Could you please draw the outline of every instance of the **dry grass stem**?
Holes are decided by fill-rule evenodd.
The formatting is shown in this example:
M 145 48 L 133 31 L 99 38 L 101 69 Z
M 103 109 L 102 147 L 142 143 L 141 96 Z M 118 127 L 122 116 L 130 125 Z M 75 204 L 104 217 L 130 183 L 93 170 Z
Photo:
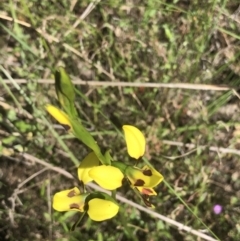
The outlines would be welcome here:
M 232 88 L 225 86 L 212 85 L 202 84 L 182 83 L 152 83 L 146 82 L 148 83 L 134 82 L 120 82 L 102 81 L 90 80 L 86 81 L 86 80 L 73 79 L 73 83 L 76 85 L 100 86 L 103 87 L 133 87 L 154 88 L 161 88 L 182 89 L 196 90 L 217 91 L 223 91 L 232 90 Z M 38 78 L 37 83 L 42 84 L 54 84 L 54 80 L 50 79 L 39 79 Z M 20 84 L 24 84 L 28 82 L 28 80 L 24 79 L 14 79 L 16 83 Z M 10 84 L 12 82 L 7 79 L 4 79 L 4 80 L 6 84 Z

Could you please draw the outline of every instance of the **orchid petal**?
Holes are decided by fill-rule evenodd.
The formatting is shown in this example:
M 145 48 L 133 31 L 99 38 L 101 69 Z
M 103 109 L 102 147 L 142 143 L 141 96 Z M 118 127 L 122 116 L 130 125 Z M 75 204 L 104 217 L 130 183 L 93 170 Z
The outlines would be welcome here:
M 78 168 L 78 176 L 79 180 L 83 181 L 84 185 L 85 184 L 93 180 L 89 175 L 89 172 L 91 169 L 92 168 L 99 165 L 99 160 L 95 153 L 93 152 L 91 152 L 85 157 L 81 163 Z
M 74 188 L 58 192 L 54 195 L 53 200 L 53 208 L 57 211 L 61 211 L 59 212 L 65 211 L 74 210 L 82 212 L 84 211 L 84 206 L 85 200 L 88 194 L 80 194 L 79 188 L 75 187 Z
M 49 104 L 45 106 L 45 108 L 50 115 L 55 119 L 62 125 L 63 125 L 66 130 L 72 129 L 72 127 L 71 123 L 67 114 L 56 107 L 52 105 Z
M 90 218 L 95 221 L 101 221 L 112 218 L 113 217 L 117 214 L 119 210 L 119 206 L 115 203 L 111 201 L 97 198 L 91 199 L 88 203 L 89 208 L 88 211 L 87 211 Z
M 145 151 L 146 141 L 144 136 L 142 132 L 137 128 L 133 126 L 129 125 L 125 125 L 122 127 L 124 132 L 127 149 L 129 155 L 134 158 L 137 159 L 144 155 Z
M 103 188 L 107 189 L 108 190 L 114 190 L 119 187 L 122 186 L 122 181 L 124 177 L 123 173 L 117 168 L 112 166 L 100 165 L 102 166 L 94 167 L 88 173 L 91 178 L 99 185 Z
M 156 186 L 161 182 L 163 181 L 163 177 L 159 172 L 154 169 L 147 166 L 146 165 L 143 169 L 135 168 L 137 167 L 128 166 L 126 169 L 125 174 L 133 186 L 138 187 L 143 187 L 152 188 Z

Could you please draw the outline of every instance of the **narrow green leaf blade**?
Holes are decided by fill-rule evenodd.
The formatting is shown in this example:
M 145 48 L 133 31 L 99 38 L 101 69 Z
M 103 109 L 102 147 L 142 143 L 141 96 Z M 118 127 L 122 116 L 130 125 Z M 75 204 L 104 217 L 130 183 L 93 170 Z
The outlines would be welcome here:
M 71 118 L 71 122 L 73 130 L 73 134 L 82 142 L 92 150 L 93 150 L 97 157 L 98 157 L 102 164 L 109 165 L 110 165 L 110 161 L 109 159 L 104 157 L 101 151 L 99 146 L 90 133 L 86 130 L 82 124 L 79 119 L 75 118 Z
M 74 104 L 75 98 L 75 91 L 74 86 L 70 78 L 63 67 L 58 67 L 58 68 L 55 73 L 55 87 L 58 98 L 59 101 L 62 107 L 67 113 L 68 115 L 73 117 L 77 117 L 77 112 Z

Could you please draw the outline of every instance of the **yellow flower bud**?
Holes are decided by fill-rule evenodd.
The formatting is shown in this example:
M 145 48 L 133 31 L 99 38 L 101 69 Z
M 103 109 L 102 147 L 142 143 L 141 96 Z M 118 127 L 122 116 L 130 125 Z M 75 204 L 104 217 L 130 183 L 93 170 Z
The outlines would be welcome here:
M 45 108 L 50 115 L 52 115 L 52 117 L 56 119 L 61 125 L 63 125 L 66 130 L 72 129 L 72 127 L 71 123 L 67 114 L 56 107 L 52 105 L 49 104 L 45 106 Z

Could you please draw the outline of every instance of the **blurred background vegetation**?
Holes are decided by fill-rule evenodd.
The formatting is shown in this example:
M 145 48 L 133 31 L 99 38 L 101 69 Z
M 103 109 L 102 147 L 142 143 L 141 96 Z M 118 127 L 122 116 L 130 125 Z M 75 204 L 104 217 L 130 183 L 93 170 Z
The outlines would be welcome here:
M 240 56 L 240 9 L 238 0 L 211 0 L 207 1 L 191 0 L 100 0 L 96 1 L 80 0 L 39 1 L 35 0 L 2 0 L 0 12 L 0 84 L 0 200 L 0 240 L 105 240 L 109 241 L 122 240 L 173 241 L 190 240 L 204 240 L 124 204 L 118 216 L 106 222 L 97 223 L 85 218 L 74 232 L 68 232 L 77 217 L 70 213 L 54 213 L 51 208 L 51 197 L 57 191 L 76 185 L 75 181 L 68 179 L 56 171 L 49 170 L 46 166 L 51 164 L 76 174 L 76 169 L 63 142 L 80 162 L 88 152 L 87 148 L 68 135 L 57 125 L 53 125 L 54 129 L 49 129 L 53 121 L 48 115 L 49 125 L 45 124 L 45 113 L 42 108 L 45 103 L 57 104 L 52 75 L 57 66 L 64 66 L 75 82 L 78 93 L 76 105 L 85 126 L 105 149 L 110 148 L 116 160 L 129 161 L 123 138 L 115 130 L 123 124 L 132 124 L 141 129 L 147 138 L 147 150 L 146 157 L 174 188 L 175 194 L 163 183 L 157 187 L 158 196 L 153 199 L 156 212 L 212 236 L 197 218 L 176 198 L 176 193 L 185 201 L 196 215 L 223 241 L 240 240 L 240 117 L 239 112 Z M 143 205 L 135 194 L 124 187 L 118 191 L 126 198 Z M 146 87 L 146 83 L 160 83 L 171 84 L 172 88 Z M 213 213 L 213 208 L 217 203 L 224 208 L 219 215 Z M 127 86 L 132 82 L 143 83 L 136 87 Z M 79 85 L 82 80 L 90 84 Z M 199 84 L 193 89 L 191 84 Z M 211 85 L 203 90 L 205 84 Z

